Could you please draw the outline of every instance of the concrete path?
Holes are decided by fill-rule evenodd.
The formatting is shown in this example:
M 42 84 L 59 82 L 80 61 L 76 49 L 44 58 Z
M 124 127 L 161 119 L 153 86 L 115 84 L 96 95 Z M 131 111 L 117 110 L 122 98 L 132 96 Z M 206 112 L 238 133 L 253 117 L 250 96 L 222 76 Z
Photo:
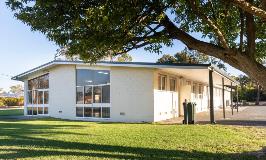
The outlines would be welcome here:
M 230 108 L 226 108 L 225 116 L 225 120 L 223 117 L 223 113 L 222 109 L 216 110 L 215 113 L 215 120 L 217 124 L 230 125 L 252 126 L 261 127 L 266 127 L 266 105 L 263 106 L 241 106 L 238 111 L 237 113 L 236 109 L 233 110 L 233 114 L 232 116 L 232 111 Z M 209 110 L 208 112 L 204 112 L 198 113 L 195 116 L 195 120 L 197 124 L 209 124 L 210 122 L 210 115 Z M 160 122 L 160 123 L 167 124 L 181 124 L 183 120 L 183 117 L 180 117 L 176 118 Z
M 242 111 L 232 116 L 233 115 L 228 116 L 228 118 L 224 119 L 217 119 L 216 122 L 220 124 L 229 125 L 234 125 L 249 126 L 266 127 L 266 106 L 248 106 L 247 108 Z

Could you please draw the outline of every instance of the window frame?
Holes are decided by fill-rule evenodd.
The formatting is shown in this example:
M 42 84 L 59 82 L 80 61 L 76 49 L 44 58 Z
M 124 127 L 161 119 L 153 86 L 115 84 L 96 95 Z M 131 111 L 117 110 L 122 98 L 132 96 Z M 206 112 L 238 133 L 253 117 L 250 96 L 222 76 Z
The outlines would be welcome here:
M 170 77 L 169 80 L 169 90 L 172 92 L 176 92 L 177 90 L 177 78 L 173 77 Z M 175 81 L 174 82 L 174 90 L 172 90 L 171 85 L 171 80 Z
M 167 75 L 162 74 L 158 74 L 158 90 L 163 91 L 167 91 Z M 165 82 L 164 85 L 165 85 L 163 88 L 163 78 L 165 78 Z
M 26 103 L 26 110 L 27 116 L 49 116 L 49 95 L 49 73 L 47 73 L 42 75 L 41 75 L 31 79 L 27 80 L 27 86 Z M 40 83 L 41 79 L 43 82 L 44 78 L 47 78 L 47 84 L 45 88 L 40 88 Z M 48 103 L 46 105 L 44 96 L 46 91 L 47 95 L 48 93 L 48 97 L 47 99 Z M 41 97 L 42 99 L 42 103 L 39 103 L 40 100 L 39 93 L 42 93 Z M 28 114 L 28 108 L 31 108 L 31 112 L 32 114 Z M 29 103 L 29 96 L 31 92 L 31 103 Z M 42 114 L 39 114 L 39 108 L 42 108 Z M 33 82 L 36 83 L 37 87 L 33 87 Z M 33 113 L 35 109 L 37 110 L 37 114 L 34 114 Z M 45 108 L 47 108 L 47 114 L 45 114 Z M 32 85 L 30 89 L 29 84 L 31 84 Z M 36 98 L 33 97 L 35 97 L 34 95 L 36 94 Z M 37 101 L 36 102 L 36 103 L 33 102 Z
M 106 70 L 102 69 L 98 70 L 99 69 L 92 69 L 76 68 L 76 88 L 79 87 L 83 87 L 83 103 L 78 104 L 76 100 L 76 105 L 75 108 L 80 107 L 84 108 L 83 109 L 83 115 L 81 118 L 80 116 L 78 117 L 76 113 L 76 118 L 95 119 L 110 119 L 111 117 L 111 104 L 110 99 L 111 95 L 110 91 L 111 89 L 110 76 L 111 75 L 110 70 Z M 103 84 L 90 84 L 82 86 L 78 86 L 77 84 L 78 80 L 77 74 L 77 70 L 79 70 L 80 69 L 85 70 L 89 70 L 97 72 L 104 72 L 108 71 L 109 73 L 109 79 L 107 83 Z M 103 86 L 109 86 L 109 102 L 107 103 L 103 103 Z M 91 87 L 91 102 L 93 103 L 85 103 L 85 88 L 87 87 Z M 94 94 L 95 87 L 100 87 L 100 101 L 99 103 L 95 103 L 95 92 Z M 106 118 L 102 117 L 102 108 L 109 108 L 109 118 Z M 96 108 L 100 109 L 100 117 L 94 117 L 94 108 Z M 91 117 L 87 116 L 85 116 L 85 108 L 87 108 L 91 109 Z M 77 91 L 76 93 L 76 98 L 77 100 Z

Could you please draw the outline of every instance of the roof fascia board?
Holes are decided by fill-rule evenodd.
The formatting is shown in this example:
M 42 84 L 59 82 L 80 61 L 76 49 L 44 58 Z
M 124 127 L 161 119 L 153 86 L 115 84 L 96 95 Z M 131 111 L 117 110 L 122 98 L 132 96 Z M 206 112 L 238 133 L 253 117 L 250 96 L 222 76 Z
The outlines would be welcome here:
M 226 73 L 220 69 L 215 66 L 211 65 L 209 68 L 209 69 L 214 71 L 216 73 L 223 77 L 236 84 L 237 86 L 239 83 L 231 77 Z

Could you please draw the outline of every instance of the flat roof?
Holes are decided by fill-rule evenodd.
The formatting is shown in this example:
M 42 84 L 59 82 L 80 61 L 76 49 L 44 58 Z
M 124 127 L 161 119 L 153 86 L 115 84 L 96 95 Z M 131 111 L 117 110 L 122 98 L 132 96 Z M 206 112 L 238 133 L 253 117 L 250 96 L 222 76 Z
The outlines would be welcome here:
M 22 73 L 15 76 L 10 79 L 14 80 L 23 81 L 24 77 L 34 73 L 41 70 L 53 67 L 53 66 L 65 64 L 67 65 L 71 64 L 73 65 L 82 64 L 86 65 L 103 66 L 108 66 L 127 67 L 135 67 L 154 68 L 169 68 L 188 69 L 211 69 L 217 72 L 223 76 L 236 83 L 236 81 L 226 73 L 225 72 L 210 64 L 198 64 L 178 63 L 172 63 L 174 64 L 166 63 L 159 63 L 139 62 L 119 62 L 103 61 L 99 61 L 95 63 L 91 63 L 82 61 L 77 61 L 59 60 L 54 60 L 34 68 Z

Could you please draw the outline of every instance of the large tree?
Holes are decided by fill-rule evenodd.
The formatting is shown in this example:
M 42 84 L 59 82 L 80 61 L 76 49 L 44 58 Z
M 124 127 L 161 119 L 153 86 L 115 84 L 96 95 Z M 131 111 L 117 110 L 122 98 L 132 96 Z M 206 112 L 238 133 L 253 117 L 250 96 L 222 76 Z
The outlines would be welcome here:
M 234 67 L 241 70 L 260 83 L 266 90 L 266 67 L 261 64 L 266 55 L 266 22 L 266 9 L 265 0 L 161 0 L 62 0 L 58 1 L 30 0 L 7 0 L 7 5 L 14 11 L 17 18 L 28 25 L 34 30 L 44 33 L 50 40 L 54 41 L 60 46 L 68 46 L 68 55 L 74 55 L 78 54 L 83 59 L 95 61 L 104 57 L 110 52 L 118 54 L 126 53 L 131 50 L 143 47 L 152 52 L 159 53 L 163 45 L 172 46 L 174 40 L 180 40 L 189 48 L 220 59 Z M 193 36 L 192 31 L 202 35 L 204 39 L 198 39 Z

